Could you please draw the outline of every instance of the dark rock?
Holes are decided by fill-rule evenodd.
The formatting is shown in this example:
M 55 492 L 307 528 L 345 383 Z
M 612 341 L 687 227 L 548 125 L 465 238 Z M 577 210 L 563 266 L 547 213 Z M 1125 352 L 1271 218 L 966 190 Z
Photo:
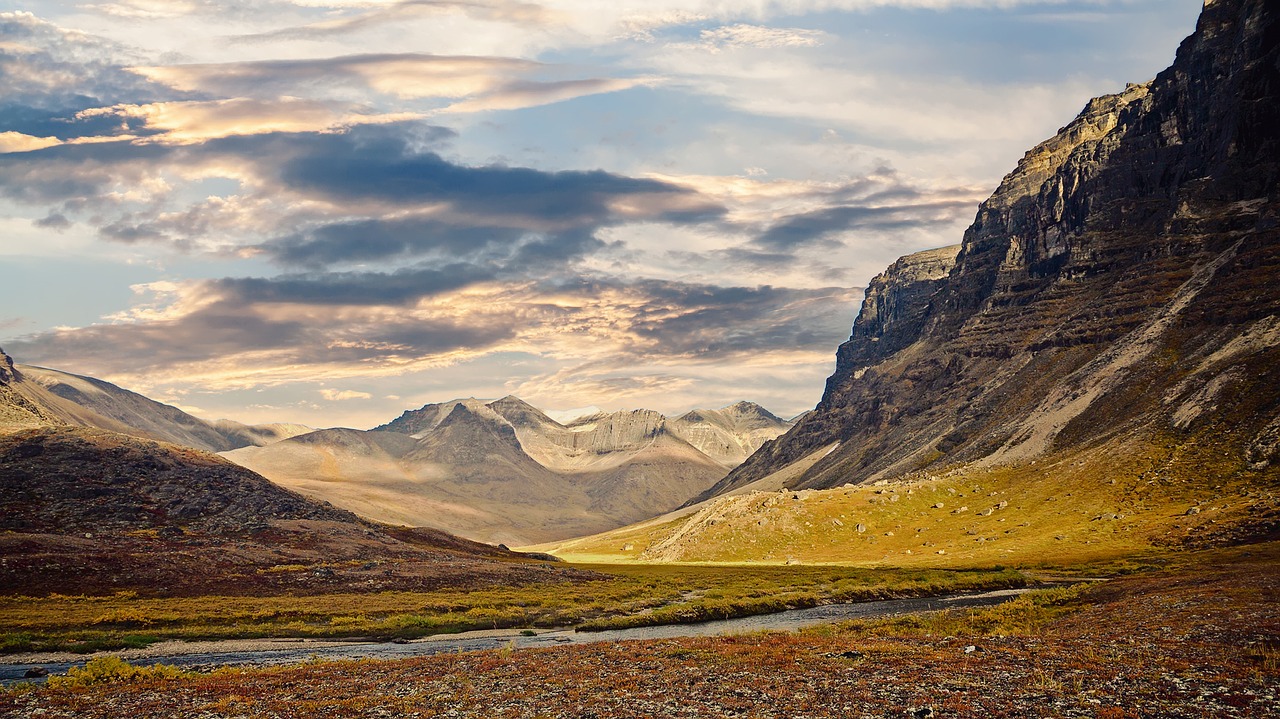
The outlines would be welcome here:
M 49 671 L 42 667 L 31 667 L 24 672 L 23 677 L 26 678 L 39 678 L 49 676 Z

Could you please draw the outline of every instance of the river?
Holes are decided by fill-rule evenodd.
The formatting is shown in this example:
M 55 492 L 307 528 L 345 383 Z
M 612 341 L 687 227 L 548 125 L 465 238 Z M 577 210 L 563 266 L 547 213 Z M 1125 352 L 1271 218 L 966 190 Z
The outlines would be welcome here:
M 345 642 L 281 641 L 283 648 L 244 650 L 182 652 L 133 658 L 126 652 L 118 652 L 137 665 L 167 664 L 185 668 L 206 669 L 220 666 L 293 664 L 311 660 L 390 659 L 501 648 L 524 649 L 562 645 L 740 634 L 764 631 L 793 631 L 806 627 L 852 619 L 874 618 L 962 607 L 990 606 L 1007 601 L 1028 590 L 1001 590 L 992 592 L 828 605 L 769 614 L 691 624 L 681 624 L 592 632 L 576 632 L 572 629 L 539 630 L 535 636 L 523 636 L 518 631 L 464 633 L 433 636 L 406 642 Z M 70 667 L 83 665 L 90 657 L 69 661 L 18 663 L 19 657 L 0 657 L 0 685 L 22 681 L 27 669 L 38 666 L 53 674 L 64 674 Z M 219 643 L 200 643 L 202 647 L 215 646 Z

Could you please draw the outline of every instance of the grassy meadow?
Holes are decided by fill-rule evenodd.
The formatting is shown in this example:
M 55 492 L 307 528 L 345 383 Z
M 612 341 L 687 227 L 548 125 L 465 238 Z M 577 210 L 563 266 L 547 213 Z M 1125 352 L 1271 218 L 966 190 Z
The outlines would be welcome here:
M 944 594 L 952 592 L 1025 586 L 1027 580 L 1018 572 L 1003 569 L 955 571 L 930 569 L 874 570 L 846 567 L 593 566 L 585 567 L 604 575 L 602 579 L 576 584 L 539 584 L 468 591 L 394 592 L 313 596 L 145 598 L 126 593 L 109 596 L 0 597 L 0 651 L 7 653 L 50 650 L 92 651 L 141 646 L 163 640 L 233 639 L 275 637 L 345 638 L 349 637 L 406 638 L 479 629 L 509 629 L 581 626 L 585 629 L 689 622 L 762 613 L 835 602 Z

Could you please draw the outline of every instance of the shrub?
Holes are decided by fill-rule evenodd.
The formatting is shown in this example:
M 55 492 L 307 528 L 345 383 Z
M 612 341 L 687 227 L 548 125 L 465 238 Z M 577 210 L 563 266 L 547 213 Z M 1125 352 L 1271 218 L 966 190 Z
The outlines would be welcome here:
M 170 665 L 159 664 L 147 666 L 134 666 L 114 655 L 92 658 L 84 666 L 71 668 L 65 676 L 50 676 L 47 685 L 53 688 L 64 689 L 78 688 L 104 684 L 130 683 L 161 679 L 174 679 L 192 675 L 191 673 Z

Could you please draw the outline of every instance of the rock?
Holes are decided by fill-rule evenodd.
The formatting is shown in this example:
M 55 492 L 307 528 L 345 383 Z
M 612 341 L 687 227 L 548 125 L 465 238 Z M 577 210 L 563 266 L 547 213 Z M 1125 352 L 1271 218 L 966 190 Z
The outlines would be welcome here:
M 858 523 L 855 528 L 858 533 L 862 533 L 866 531 L 866 527 L 864 524 Z
M 634 551 L 634 543 L 626 543 L 621 547 L 622 551 Z
M 943 502 L 939 502 L 932 505 L 932 508 L 937 509 L 941 509 L 945 507 L 945 505 Z
M 936 716 L 933 707 L 921 707 L 909 711 L 907 715 L 915 719 L 931 719 Z
M 1186 516 L 1196 515 L 1200 513 L 1201 509 L 1196 506 L 1189 508 L 1185 513 Z
M 1004 509 L 1008 507 L 1008 502 L 1004 500 L 1003 500 L 997 504 L 996 507 L 998 509 Z
M 26 678 L 39 678 L 49 676 L 49 671 L 42 667 L 31 667 L 24 672 L 23 677 Z

